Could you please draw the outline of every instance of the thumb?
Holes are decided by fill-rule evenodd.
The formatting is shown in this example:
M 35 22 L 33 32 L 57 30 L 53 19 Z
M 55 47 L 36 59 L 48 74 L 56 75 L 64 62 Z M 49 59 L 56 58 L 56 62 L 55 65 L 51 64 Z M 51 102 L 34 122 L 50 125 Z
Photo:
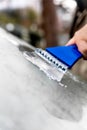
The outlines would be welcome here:
M 66 45 L 66 46 L 75 44 L 75 39 L 73 38 L 71 39 L 70 39 Z

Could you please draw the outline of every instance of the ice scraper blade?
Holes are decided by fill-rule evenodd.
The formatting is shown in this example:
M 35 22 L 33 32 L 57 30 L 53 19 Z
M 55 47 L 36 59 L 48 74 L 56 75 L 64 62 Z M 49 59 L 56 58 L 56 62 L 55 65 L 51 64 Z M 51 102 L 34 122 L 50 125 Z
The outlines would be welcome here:
M 75 45 L 72 45 L 68 46 L 64 46 L 50 47 L 45 49 L 47 50 L 43 50 L 39 48 L 36 48 L 34 52 L 28 52 L 26 51 L 23 53 L 26 59 L 33 63 L 35 65 L 39 67 L 40 69 L 40 70 L 44 71 L 49 78 L 54 80 L 61 81 L 62 78 L 65 73 L 66 73 L 67 69 L 72 67 L 77 61 L 78 60 L 82 57 L 82 55 L 78 50 L 77 46 Z

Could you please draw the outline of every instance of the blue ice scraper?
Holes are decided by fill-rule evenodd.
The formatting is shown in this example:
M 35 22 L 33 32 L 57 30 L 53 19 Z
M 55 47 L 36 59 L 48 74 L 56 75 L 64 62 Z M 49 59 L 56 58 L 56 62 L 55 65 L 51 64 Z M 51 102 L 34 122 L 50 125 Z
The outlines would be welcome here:
M 56 47 L 46 48 L 46 51 L 52 55 L 57 59 L 59 60 L 66 65 L 67 65 L 68 68 L 71 68 L 82 56 L 82 55 L 78 50 L 77 46 L 74 44 L 75 45 L 66 46 Z
M 36 65 L 42 70 L 49 76 L 53 79 L 59 81 L 60 81 L 67 70 L 67 69 L 72 67 L 82 56 L 82 55 L 78 50 L 77 46 L 75 44 L 73 45 L 68 46 L 64 46 L 50 47 L 45 49 L 47 50 L 43 50 L 39 48 L 36 48 L 34 52 L 30 53 L 31 52 L 24 52 L 25 57 L 34 64 Z M 37 60 L 37 58 L 38 56 L 39 57 L 38 59 L 40 60 Z

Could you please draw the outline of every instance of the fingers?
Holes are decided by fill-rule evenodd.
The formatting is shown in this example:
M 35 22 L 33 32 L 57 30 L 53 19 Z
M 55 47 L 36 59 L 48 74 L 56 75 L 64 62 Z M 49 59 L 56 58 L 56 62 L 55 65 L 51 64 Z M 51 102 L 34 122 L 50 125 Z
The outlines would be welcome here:
M 83 40 L 77 40 L 79 39 L 75 40 L 74 36 L 73 38 L 69 40 L 69 41 L 66 45 L 66 46 L 76 44 L 78 48 L 78 49 L 81 53 L 83 56 L 83 58 L 87 60 L 87 42 Z
M 78 49 L 82 54 L 85 60 L 86 58 L 87 60 L 87 42 L 81 40 L 81 42 L 80 40 L 77 44 Z
M 87 24 L 79 30 L 75 32 L 75 33 L 72 39 L 68 40 L 70 41 L 65 45 L 71 45 L 76 44 L 78 48 L 78 49 L 82 54 L 85 60 L 86 58 L 87 60 Z
M 66 46 L 75 44 L 75 39 L 73 38 L 71 39 L 70 39 L 66 45 Z

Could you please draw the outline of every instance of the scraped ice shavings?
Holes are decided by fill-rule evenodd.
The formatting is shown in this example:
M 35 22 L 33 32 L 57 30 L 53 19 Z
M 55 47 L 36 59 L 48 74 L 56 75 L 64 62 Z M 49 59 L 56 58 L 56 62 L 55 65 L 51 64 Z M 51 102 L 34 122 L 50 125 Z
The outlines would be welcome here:
M 35 65 L 39 67 L 39 69 L 45 73 L 50 80 L 54 80 L 58 82 L 60 83 L 59 84 L 62 86 L 66 86 L 61 83 L 60 82 L 61 81 L 64 75 L 65 74 L 61 72 L 56 69 L 57 68 L 51 65 L 47 62 L 38 56 L 37 56 L 35 52 L 24 52 L 24 54 L 25 58 Z

